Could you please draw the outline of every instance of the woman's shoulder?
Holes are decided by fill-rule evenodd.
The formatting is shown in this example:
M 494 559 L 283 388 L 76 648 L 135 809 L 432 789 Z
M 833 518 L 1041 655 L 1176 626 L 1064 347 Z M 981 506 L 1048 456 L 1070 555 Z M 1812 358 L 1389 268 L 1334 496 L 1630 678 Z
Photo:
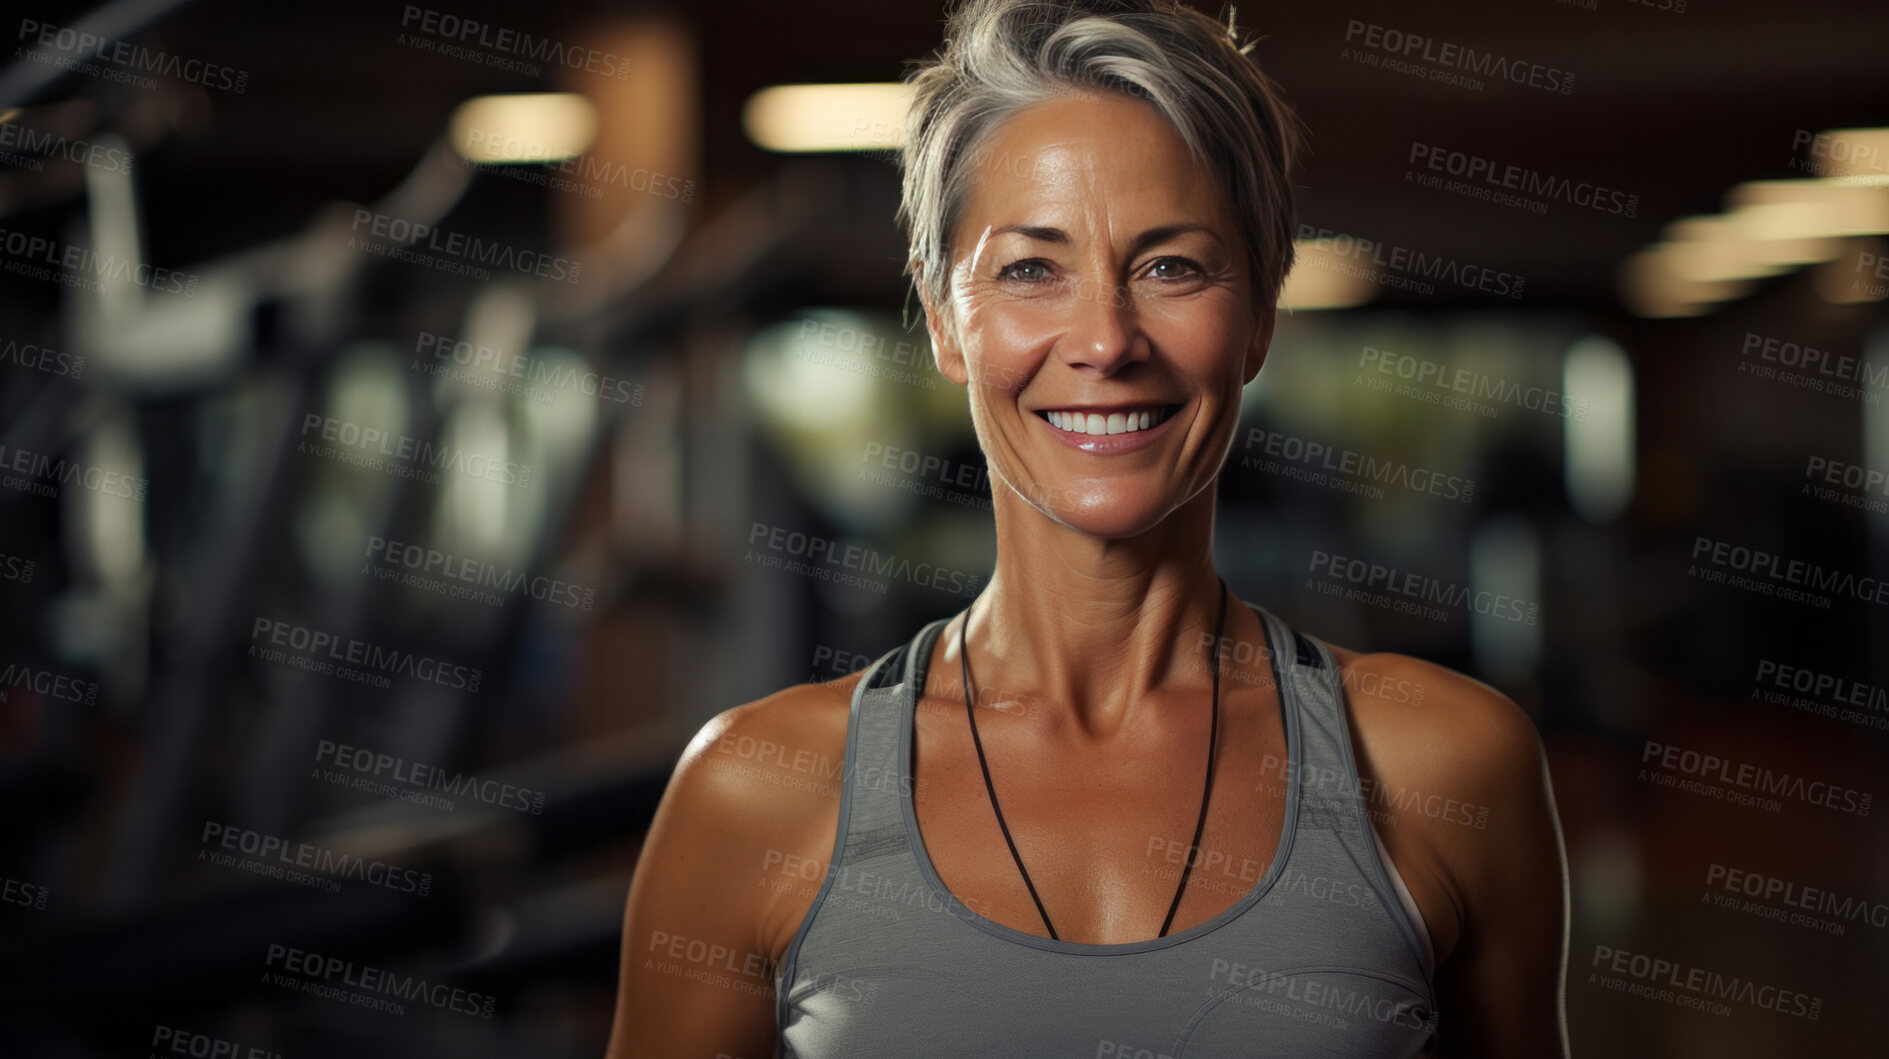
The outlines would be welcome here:
M 718 908 L 729 936 L 754 939 L 759 952 L 778 958 L 806 906 L 788 869 L 823 871 L 836 834 L 851 693 L 860 676 L 854 675 L 833 681 L 799 684 L 721 711 L 703 724 L 681 755 L 654 820 L 646 855 L 680 867 L 651 886 L 681 888 L 649 899 L 662 907 L 696 904 Z
M 804 791 L 836 785 L 842 772 L 852 692 L 864 673 L 853 673 L 832 680 L 792 685 L 755 700 L 725 709 L 705 722 L 685 748 L 677 774 L 694 774 L 697 786 L 714 786 L 722 797 L 765 799 L 783 789 Z
M 1488 684 L 1435 662 L 1392 652 L 1359 652 L 1326 642 L 1337 660 L 1354 727 L 1374 757 L 1387 757 L 1420 769 L 1454 786 L 1483 788 L 1537 777 L 1543 748 L 1535 722 L 1512 698 Z
M 644 841 L 625 914 L 636 927 L 676 939 L 704 941 L 737 952 L 757 954 L 767 966 L 776 966 L 812 898 L 800 880 L 819 877 L 834 843 L 843 780 L 848 708 L 858 677 L 795 685 L 718 713 L 703 724 L 680 756 Z
M 1515 701 L 1490 685 L 1436 663 L 1392 652 L 1361 653 L 1328 644 L 1339 662 L 1362 792 L 1379 836 L 1423 910 L 1440 961 L 1451 955 L 1471 920 L 1510 899 L 1502 895 L 1520 886 L 1549 901 L 1551 876 L 1517 868 L 1517 857 L 1552 849 L 1558 841 L 1547 762 L 1536 724 Z M 1537 868 L 1552 862 L 1545 852 L 1530 862 Z

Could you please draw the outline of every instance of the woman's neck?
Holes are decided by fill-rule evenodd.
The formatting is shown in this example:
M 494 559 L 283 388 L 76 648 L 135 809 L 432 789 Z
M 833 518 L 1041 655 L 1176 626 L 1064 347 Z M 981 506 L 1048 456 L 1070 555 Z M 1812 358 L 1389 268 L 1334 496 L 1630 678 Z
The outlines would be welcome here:
M 1221 583 L 1212 561 L 1213 490 L 1210 486 L 1139 537 L 1113 540 L 1098 538 L 1054 522 L 998 483 L 994 493 L 998 557 L 994 576 L 971 608 L 968 634 L 972 681 L 980 698 L 1015 693 L 1040 696 L 1063 707 L 1088 734 L 1104 737 L 1120 729 L 1137 703 L 1154 701 L 1154 691 L 1208 694 L 1212 676 L 1204 662 L 1221 606 Z M 957 676 L 955 626 L 948 646 L 951 676 Z

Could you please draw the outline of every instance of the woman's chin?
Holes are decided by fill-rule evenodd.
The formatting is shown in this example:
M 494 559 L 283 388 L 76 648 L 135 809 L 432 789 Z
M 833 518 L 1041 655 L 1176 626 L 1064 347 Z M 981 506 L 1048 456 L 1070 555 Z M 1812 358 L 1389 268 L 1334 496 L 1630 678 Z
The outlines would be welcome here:
M 1147 500 L 1130 500 L 1113 496 L 1099 496 L 1085 499 L 1067 507 L 1047 506 L 1046 512 L 1062 525 L 1094 537 L 1109 539 L 1124 539 L 1138 536 L 1157 526 L 1173 510 L 1169 506 Z

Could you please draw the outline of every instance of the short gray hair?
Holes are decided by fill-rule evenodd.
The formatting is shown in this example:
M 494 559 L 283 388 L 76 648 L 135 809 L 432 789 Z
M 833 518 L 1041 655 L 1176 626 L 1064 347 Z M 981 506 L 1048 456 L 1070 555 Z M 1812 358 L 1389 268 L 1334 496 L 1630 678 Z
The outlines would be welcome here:
M 1194 160 L 1219 177 L 1243 229 L 1257 315 L 1271 312 L 1294 258 L 1295 203 L 1289 176 L 1300 139 L 1296 120 L 1276 89 L 1233 36 L 1231 13 L 1225 26 L 1173 0 L 963 0 L 949 14 L 944 45 L 935 56 L 916 65 L 905 79 L 915 89 L 901 150 L 902 198 L 899 215 L 909 243 L 908 263 L 934 304 L 942 307 L 947 289 L 949 245 L 981 147 L 1002 123 L 1027 106 L 1080 92 L 1111 91 L 1150 103 L 1182 139 Z

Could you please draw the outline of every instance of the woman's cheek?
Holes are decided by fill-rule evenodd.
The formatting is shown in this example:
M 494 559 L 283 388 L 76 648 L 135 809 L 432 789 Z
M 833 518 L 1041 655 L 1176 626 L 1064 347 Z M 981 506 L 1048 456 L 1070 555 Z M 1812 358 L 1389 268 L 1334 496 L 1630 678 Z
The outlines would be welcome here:
M 1228 358 L 1237 366 L 1244 352 L 1238 347 L 1239 321 L 1232 307 L 1201 299 L 1176 299 L 1169 301 L 1152 301 L 1143 313 L 1144 327 L 1152 341 L 1185 369 L 1192 371 L 1208 367 L 1217 359 Z
M 1023 388 L 1040 367 L 1041 358 L 1053 343 L 1056 329 L 1044 306 L 1023 302 L 985 304 L 967 322 L 967 331 L 978 336 L 975 349 L 971 351 L 978 363 L 973 375 L 989 393 L 991 399 L 1008 398 Z

